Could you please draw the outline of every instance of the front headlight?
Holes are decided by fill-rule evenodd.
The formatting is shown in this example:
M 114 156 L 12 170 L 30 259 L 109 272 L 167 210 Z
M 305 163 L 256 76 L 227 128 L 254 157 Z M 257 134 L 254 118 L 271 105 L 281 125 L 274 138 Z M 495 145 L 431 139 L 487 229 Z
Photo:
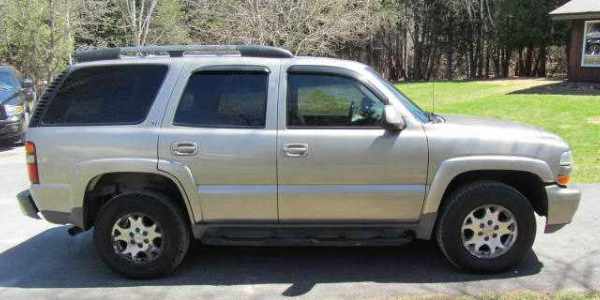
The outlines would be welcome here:
M 17 116 L 25 112 L 23 105 L 4 105 L 4 106 L 7 116 L 11 117 L 12 116 Z
M 557 179 L 556 178 L 557 183 L 563 186 L 565 186 L 570 183 L 571 178 L 570 175 L 572 171 L 573 164 L 572 151 L 568 151 L 561 154 L 559 165 L 560 165 L 559 169 L 559 173 Z
M 563 152 L 560 158 L 560 166 L 571 166 L 573 162 L 572 153 L 572 151 Z

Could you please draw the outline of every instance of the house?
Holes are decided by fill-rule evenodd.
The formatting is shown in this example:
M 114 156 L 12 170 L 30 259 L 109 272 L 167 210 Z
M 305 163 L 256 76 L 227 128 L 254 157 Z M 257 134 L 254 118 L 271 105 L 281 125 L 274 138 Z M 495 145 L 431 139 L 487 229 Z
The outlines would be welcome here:
M 570 32 L 567 46 L 568 60 L 568 77 L 570 81 L 593 82 L 600 82 L 600 0 L 573 0 L 560 7 L 550 13 L 552 20 L 561 20 L 570 22 Z

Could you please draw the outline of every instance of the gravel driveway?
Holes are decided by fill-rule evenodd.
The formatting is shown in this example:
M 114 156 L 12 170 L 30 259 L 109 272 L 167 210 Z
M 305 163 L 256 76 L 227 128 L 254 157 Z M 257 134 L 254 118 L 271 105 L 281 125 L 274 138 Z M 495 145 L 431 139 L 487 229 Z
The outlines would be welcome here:
M 203 248 L 196 245 L 175 275 L 160 280 L 138 281 L 127 280 L 112 273 L 101 263 L 94 250 L 90 231 L 74 237 L 68 236 L 66 226 L 57 226 L 22 216 L 17 206 L 14 194 L 28 187 L 22 148 L 0 150 L 0 299 L 68 298 L 77 299 L 114 298 L 127 299 L 181 299 L 284 298 L 293 297 L 323 299 L 350 298 L 389 298 L 398 296 L 444 294 L 463 295 L 524 290 L 550 292 L 564 289 L 581 291 L 600 290 L 600 185 L 579 185 L 583 192 L 583 201 L 573 223 L 557 233 L 549 235 L 542 234 L 543 219 L 538 220 L 539 233 L 532 253 L 521 266 L 507 273 L 490 276 L 459 273 L 447 264 L 432 242 L 416 242 L 401 248 L 269 248 L 225 247 Z

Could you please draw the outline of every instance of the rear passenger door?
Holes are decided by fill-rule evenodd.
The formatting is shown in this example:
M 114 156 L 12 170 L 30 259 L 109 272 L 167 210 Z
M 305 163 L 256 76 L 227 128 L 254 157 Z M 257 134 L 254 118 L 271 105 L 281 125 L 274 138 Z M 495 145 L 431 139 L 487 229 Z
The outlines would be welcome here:
M 226 65 L 212 66 L 208 64 L 189 65 L 178 82 L 170 102 L 168 111 L 163 121 L 159 139 L 159 158 L 183 165 L 189 169 L 195 182 L 197 194 L 191 204 L 197 222 L 264 222 L 271 223 L 277 221 L 276 150 L 276 125 L 278 64 L 268 64 L 250 65 Z

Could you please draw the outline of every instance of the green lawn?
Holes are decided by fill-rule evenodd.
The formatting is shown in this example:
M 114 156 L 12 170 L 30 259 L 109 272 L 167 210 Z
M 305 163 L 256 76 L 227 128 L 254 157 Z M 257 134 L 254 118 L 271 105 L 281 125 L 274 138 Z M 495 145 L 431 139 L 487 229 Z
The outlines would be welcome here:
M 473 115 L 500 118 L 535 125 L 560 135 L 570 144 L 574 151 L 576 166 L 574 177 L 575 182 L 581 183 L 600 182 L 600 95 L 584 95 L 556 89 L 544 89 L 539 86 L 551 85 L 556 86 L 557 82 L 542 80 L 521 79 L 517 80 L 480 81 L 468 82 L 435 82 L 435 112 L 442 113 Z M 414 101 L 418 103 L 424 110 L 431 110 L 432 106 L 433 83 L 402 83 L 397 86 Z

